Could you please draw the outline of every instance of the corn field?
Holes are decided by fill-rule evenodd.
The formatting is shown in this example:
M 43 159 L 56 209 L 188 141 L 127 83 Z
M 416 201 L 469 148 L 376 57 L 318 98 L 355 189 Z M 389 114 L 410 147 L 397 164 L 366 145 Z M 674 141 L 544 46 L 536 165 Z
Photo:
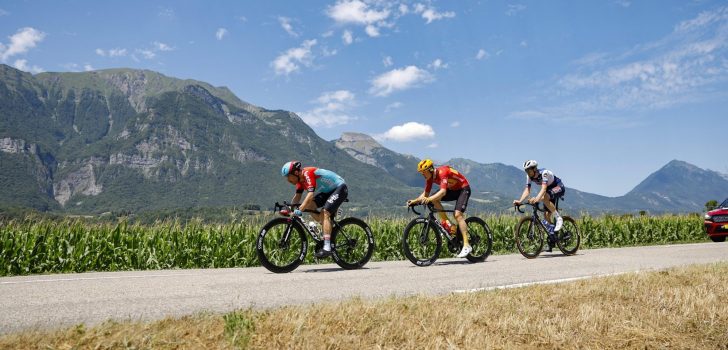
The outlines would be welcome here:
M 44 273 L 130 270 L 241 267 L 258 266 L 255 248 L 256 235 L 270 216 L 258 216 L 223 224 L 207 224 L 194 220 L 184 223 L 173 221 L 159 222 L 149 225 L 118 223 L 92 223 L 79 219 L 52 220 L 32 218 L 0 222 L 0 275 L 6 276 Z M 613 247 L 684 242 L 706 241 L 700 216 L 664 216 L 624 217 L 612 216 L 592 217 L 586 216 L 577 220 L 582 238 L 582 248 Z M 372 260 L 404 260 L 400 245 L 402 231 L 411 218 L 388 219 L 368 218 L 368 222 L 375 236 L 376 249 Z M 505 215 L 484 217 L 494 235 L 493 253 L 515 253 L 513 233 L 518 217 Z M 307 258 L 307 263 L 315 263 L 311 251 Z M 444 248 L 443 257 L 450 256 Z

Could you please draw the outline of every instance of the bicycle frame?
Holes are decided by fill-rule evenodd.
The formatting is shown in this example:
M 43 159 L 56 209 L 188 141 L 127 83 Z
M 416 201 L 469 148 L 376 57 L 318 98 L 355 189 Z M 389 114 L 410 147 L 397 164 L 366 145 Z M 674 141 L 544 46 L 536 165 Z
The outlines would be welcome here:
M 526 202 L 519 205 L 514 206 L 514 209 L 519 212 L 525 214 L 525 211 L 520 210 L 520 206 L 525 205 L 531 206 L 533 210 L 531 217 L 532 222 L 536 222 L 544 231 L 544 232 L 548 232 L 548 229 L 542 224 L 541 218 L 538 214 L 538 212 L 546 212 L 546 208 L 540 202 L 535 205 L 530 203 Z
M 284 246 L 290 241 L 290 235 L 292 231 L 293 223 L 296 222 L 306 231 L 314 242 L 323 244 L 324 239 L 310 230 L 301 216 L 290 215 L 290 213 L 284 213 L 282 209 L 287 209 L 291 211 L 295 208 L 300 207 L 300 204 L 291 204 L 284 201 L 282 205 L 276 202 L 274 206 L 274 212 L 277 212 L 281 215 L 289 218 L 289 222 L 279 244 L 280 246 Z M 340 227 L 337 221 L 332 218 L 332 232 L 339 229 Z M 305 212 L 320 214 L 320 211 L 316 210 L 307 210 L 302 211 Z
M 427 226 L 425 226 L 425 236 L 429 232 L 429 228 L 433 226 L 437 229 L 437 232 L 449 242 L 453 240 L 458 236 L 452 235 L 448 232 L 441 226 L 440 221 L 436 218 L 434 214 L 440 212 L 450 213 L 454 213 L 454 210 L 440 210 L 434 207 L 434 205 L 430 203 L 426 205 L 427 209 L 429 210 L 427 220 Z M 418 203 L 417 205 L 409 206 L 407 211 L 411 210 L 421 217 L 425 216 L 418 211 L 414 208 L 419 205 L 426 206 Z M 419 238 L 423 241 L 426 241 L 427 236 Z

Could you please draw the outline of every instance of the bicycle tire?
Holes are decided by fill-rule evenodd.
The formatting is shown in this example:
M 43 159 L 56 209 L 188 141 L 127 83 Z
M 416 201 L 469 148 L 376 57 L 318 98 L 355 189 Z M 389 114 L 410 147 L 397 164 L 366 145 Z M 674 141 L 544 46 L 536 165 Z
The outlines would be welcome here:
M 363 267 L 372 257 L 375 247 L 375 243 L 373 235 L 370 228 L 363 220 L 353 217 L 349 217 L 339 221 L 339 228 L 332 233 L 331 238 L 333 254 L 333 258 L 336 264 L 345 269 L 357 269 Z
M 435 262 L 438 258 L 442 248 L 442 238 L 436 228 L 432 227 L 437 224 L 425 218 L 415 218 L 404 229 L 402 240 L 402 249 L 404 254 L 411 262 L 417 266 L 423 267 L 428 266 Z M 434 246 L 431 245 L 434 238 Z
M 575 255 L 580 245 L 580 235 L 578 228 L 574 219 L 567 216 L 562 217 L 563 221 L 563 226 L 558 232 L 558 238 L 557 245 L 560 251 L 565 255 Z
M 538 223 L 534 222 L 533 218 L 529 216 L 520 219 L 514 232 L 515 243 L 520 253 L 525 257 L 529 259 L 536 258 L 541 252 L 543 248 L 544 238 L 544 234 Z M 527 247 L 526 243 L 531 243 L 531 245 Z
M 262 266 L 274 273 L 286 273 L 294 270 L 302 263 L 305 258 L 307 250 L 308 242 L 303 228 L 299 222 L 286 218 L 276 218 L 267 223 L 261 230 L 256 241 L 256 249 L 258 258 Z M 285 231 L 289 226 L 294 231 L 290 233 L 289 241 L 286 246 L 281 247 L 280 241 Z M 285 256 L 284 261 L 280 262 L 275 259 L 279 256 Z
M 477 217 L 470 217 L 465 220 L 468 227 L 469 240 L 473 250 L 470 254 L 466 256 L 466 259 L 471 262 L 481 262 L 487 259 L 487 257 L 491 254 L 493 241 L 492 232 L 485 221 Z M 477 240 L 480 241 L 475 244 L 473 242 Z

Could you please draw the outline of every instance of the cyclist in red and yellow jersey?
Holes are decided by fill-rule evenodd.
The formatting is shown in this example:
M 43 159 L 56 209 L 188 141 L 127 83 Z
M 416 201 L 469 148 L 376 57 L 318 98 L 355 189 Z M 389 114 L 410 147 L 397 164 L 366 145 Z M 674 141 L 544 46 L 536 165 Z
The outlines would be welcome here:
M 418 163 L 418 171 L 424 176 L 426 180 L 424 192 L 417 198 L 407 202 L 408 205 L 419 203 L 424 204 L 432 203 L 439 210 L 443 209 L 441 201 L 456 201 L 454 215 L 458 226 L 463 234 L 463 248 L 457 257 L 462 258 L 466 257 L 472 250 L 468 238 L 467 226 L 463 213 L 465 212 L 471 192 L 470 186 L 464 175 L 451 167 L 446 165 L 435 168 L 432 160 L 425 159 Z M 452 233 L 456 230 L 450 227 L 446 213 L 440 212 L 441 223 L 445 229 Z M 429 196 L 431 189 L 436 182 L 440 187 L 439 191 L 433 195 Z

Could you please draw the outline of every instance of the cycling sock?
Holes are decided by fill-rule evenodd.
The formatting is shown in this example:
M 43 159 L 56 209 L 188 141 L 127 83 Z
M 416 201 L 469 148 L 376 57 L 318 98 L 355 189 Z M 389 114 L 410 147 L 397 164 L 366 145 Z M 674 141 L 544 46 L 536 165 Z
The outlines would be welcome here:
M 325 240 L 324 243 L 324 250 L 330 251 L 331 249 L 331 245 L 330 240 Z
M 561 217 L 558 211 L 554 211 L 553 214 L 554 219 L 556 219 L 560 217 Z

